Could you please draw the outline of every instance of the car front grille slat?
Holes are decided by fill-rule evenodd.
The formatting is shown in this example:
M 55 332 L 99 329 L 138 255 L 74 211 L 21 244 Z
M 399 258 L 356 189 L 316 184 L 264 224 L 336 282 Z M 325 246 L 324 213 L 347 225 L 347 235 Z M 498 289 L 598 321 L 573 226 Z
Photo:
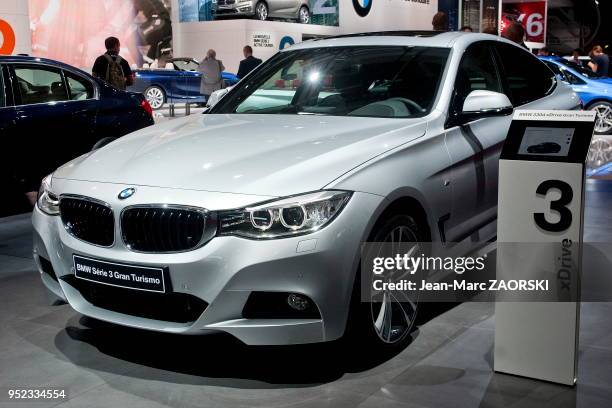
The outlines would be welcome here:
M 140 252 L 176 252 L 187 251 L 195 248 L 202 242 L 207 222 L 207 215 L 205 211 L 188 207 L 174 206 L 163 206 L 135 206 L 124 209 L 121 216 L 121 229 L 124 242 L 130 249 Z
M 68 233 L 76 238 L 86 242 L 105 247 L 112 246 L 114 242 L 114 219 L 112 209 L 106 205 L 87 198 L 67 197 L 60 197 L 60 212 L 62 221 Z

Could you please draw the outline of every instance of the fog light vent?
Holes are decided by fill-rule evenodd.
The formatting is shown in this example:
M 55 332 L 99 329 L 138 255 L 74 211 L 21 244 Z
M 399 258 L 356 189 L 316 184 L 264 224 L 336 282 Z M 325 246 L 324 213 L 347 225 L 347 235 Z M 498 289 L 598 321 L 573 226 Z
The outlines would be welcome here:
M 303 311 L 307 309 L 309 305 L 309 303 L 308 299 L 302 296 L 293 293 L 288 296 L 287 301 L 288 305 L 292 307 L 294 309 L 298 311 Z
M 302 294 L 283 292 L 251 292 L 242 312 L 243 317 L 249 319 L 321 319 L 320 313 L 315 303 L 308 297 Z

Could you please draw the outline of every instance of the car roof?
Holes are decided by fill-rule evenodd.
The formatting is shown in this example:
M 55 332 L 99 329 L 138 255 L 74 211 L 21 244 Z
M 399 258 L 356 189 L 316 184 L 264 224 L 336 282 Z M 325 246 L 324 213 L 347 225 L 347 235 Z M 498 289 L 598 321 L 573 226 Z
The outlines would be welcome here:
M 40 63 L 54 66 L 60 68 L 78 72 L 86 74 L 91 76 L 90 74 L 78 68 L 62 62 L 50 59 L 44 58 L 25 55 L 13 55 L 9 56 L 0 56 L 0 64 L 5 63 Z
M 382 45 L 397 46 L 408 46 L 441 47 L 448 48 L 452 47 L 456 44 L 466 46 L 474 42 L 486 40 L 503 42 L 517 46 L 515 43 L 495 35 L 476 33 L 454 32 L 419 31 L 385 31 L 379 32 L 358 33 L 305 41 L 294 45 L 282 51 L 325 47 L 342 46 L 378 46 Z

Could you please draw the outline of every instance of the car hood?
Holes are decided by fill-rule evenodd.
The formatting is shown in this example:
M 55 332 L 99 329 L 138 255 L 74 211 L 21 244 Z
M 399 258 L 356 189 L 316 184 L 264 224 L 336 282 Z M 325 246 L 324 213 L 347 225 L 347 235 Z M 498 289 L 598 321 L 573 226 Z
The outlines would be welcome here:
M 596 81 L 596 82 L 601 84 L 612 85 L 612 78 L 606 77 L 604 78 L 596 78 L 592 80 Z
M 123 184 L 273 196 L 283 196 L 320 189 L 345 173 L 376 156 L 423 135 L 427 129 L 424 119 L 391 119 L 302 115 L 281 115 L 219 114 L 215 115 L 197 115 L 146 128 L 119 139 L 103 148 L 69 162 L 54 173 L 55 178 Z

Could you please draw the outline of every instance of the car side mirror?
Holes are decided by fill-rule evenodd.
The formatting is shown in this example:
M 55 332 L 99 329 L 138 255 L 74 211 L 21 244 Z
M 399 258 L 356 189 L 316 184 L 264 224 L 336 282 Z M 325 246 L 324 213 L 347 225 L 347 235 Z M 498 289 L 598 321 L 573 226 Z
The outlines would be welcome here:
M 505 94 L 486 90 L 474 90 L 466 98 L 463 104 L 462 111 L 456 115 L 453 125 L 461 125 L 479 119 L 488 117 L 505 116 L 512 114 L 514 109 L 511 102 Z
M 213 92 L 209 97 L 206 103 L 206 108 L 210 109 L 211 108 L 219 102 L 222 98 L 224 96 L 228 93 L 231 88 L 232 87 L 228 87 L 228 88 L 221 89 Z

